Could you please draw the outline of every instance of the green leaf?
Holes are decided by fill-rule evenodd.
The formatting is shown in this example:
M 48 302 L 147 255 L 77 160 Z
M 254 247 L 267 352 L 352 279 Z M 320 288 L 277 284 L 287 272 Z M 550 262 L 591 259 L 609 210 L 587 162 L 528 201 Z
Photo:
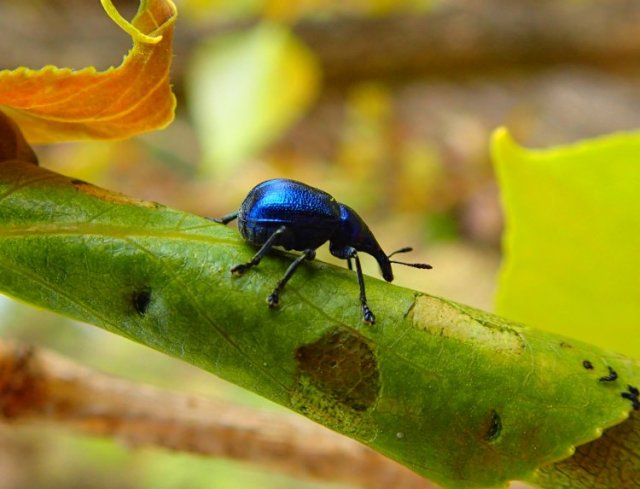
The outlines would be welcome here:
M 601 488 L 624 487 L 640 479 L 638 362 L 584 343 L 519 325 L 466 306 L 367 278 L 369 303 L 379 314 L 375 327 L 362 323 L 354 273 L 322 263 L 305 264 L 287 286 L 281 309 L 273 312 L 263 302 L 291 261 L 290 255 L 273 253 L 243 277 L 232 277 L 231 266 L 247 261 L 254 251 L 231 229 L 198 217 L 108 191 L 40 168 L 13 124 L 0 116 L 0 290 L 14 297 L 99 326 L 189 362 L 299 412 L 320 423 L 355 438 L 447 487 L 503 487 L 509 479 L 535 480 L 543 487 Z
M 204 44 L 196 51 L 189 77 L 190 107 L 207 164 L 223 168 L 252 156 L 282 133 L 289 125 L 296 121 L 311 104 L 318 92 L 320 75 L 318 64 L 312 53 L 284 26 L 273 23 L 263 22 L 249 31 L 227 35 Z
M 640 166 L 640 133 L 620 134 L 547 150 L 529 150 L 519 147 L 502 128 L 494 134 L 493 154 L 506 216 L 505 255 L 497 300 L 497 312 L 508 317 L 560 333 L 570 335 L 638 358 L 640 349 L 639 321 L 640 313 Z
M 322 263 L 306 263 L 285 287 L 280 310 L 270 310 L 264 301 L 292 259 L 287 253 L 273 253 L 247 274 L 234 278 L 229 267 L 249 259 L 255 250 L 242 241 L 236 230 L 150 202 L 143 202 L 46 171 L 33 164 L 10 160 L 0 163 L 0 289 L 11 296 L 99 326 L 189 362 L 299 412 L 320 423 L 359 440 L 447 487 L 501 487 L 511 479 L 531 480 L 537 478 L 536 468 L 546 463 L 544 487 L 553 487 L 569 470 L 557 471 L 550 463 L 572 455 L 573 447 L 597 438 L 603 429 L 625 421 L 633 403 L 620 395 L 640 383 L 639 363 L 583 343 L 514 324 L 486 313 L 367 277 L 367 294 L 379 322 L 373 327 L 362 322 L 354 273 Z M 607 462 L 629 464 L 637 476 L 639 469 L 638 444 L 624 446 L 636 454 Z M 637 430 L 637 415 L 615 428 L 627 433 Z M 599 381 L 612 367 L 619 376 L 615 382 Z M 612 469 L 607 482 L 619 480 L 619 473 Z M 584 369 L 583 360 L 590 360 L 594 369 Z M 589 477 L 588 466 L 579 476 Z

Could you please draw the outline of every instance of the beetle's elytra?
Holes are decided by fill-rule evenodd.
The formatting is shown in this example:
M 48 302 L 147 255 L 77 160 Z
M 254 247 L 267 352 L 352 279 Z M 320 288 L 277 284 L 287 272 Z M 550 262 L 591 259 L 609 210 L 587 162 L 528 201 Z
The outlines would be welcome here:
M 260 248 L 250 261 L 233 267 L 231 273 L 240 274 L 257 265 L 273 246 L 279 246 L 287 250 L 299 250 L 303 254 L 294 260 L 266 300 L 271 308 L 278 306 L 280 292 L 302 262 L 315 259 L 315 250 L 329 240 L 331 254 L 347 261 L 349 269 L 352 269 L 352 258 L 355 262 L 357 277 L 360 289 L 360 299 L 364 322 L 375 324 L 375 317 L 367 304 L 364 281 L 357 251 L 371 254 L 377 261 L 385 280 L 391 282 L 393 278 L 391 263 L 401 264 L 417 268 L 430 269 L 431 265 L 420 263 L 408 263 L 390 260 L 391 255 L 411 251 L 411 248 L 403 248 L 390 254 L 385 254 L 367 225 L 353 209 L 338 202 L 328 193 L 297 181 L 286 179 L 272 179 L 259 184 L 250 191 L 238 210 L 214 221 L 226 224 L 237 218 L 239 231 L 245 240 Z

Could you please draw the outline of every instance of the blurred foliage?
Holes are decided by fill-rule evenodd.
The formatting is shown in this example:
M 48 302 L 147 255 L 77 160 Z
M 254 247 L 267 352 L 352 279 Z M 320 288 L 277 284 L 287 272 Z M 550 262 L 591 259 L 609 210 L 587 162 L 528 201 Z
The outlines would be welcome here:
M 196 22 L 207 22 L 213 19 L 219 19 L 239 18 L 253 16 L 283 21 L 291 21 L 305 17 L 324 18 L 333 15 L 387 15 L 396 12 L 407 12 L 422 13 L 438 3 L 438 0 L 351 0 L 347 1 L 333 0 L 178 0 L 177 3 L 184 15 Z
M 640 185 L 640 167 L 637 162 L 640 151 L 640 135 L 636 133 L 614 135 L 568 146 L 539 150 L 527 150 L 518 146 L 504 129 L 494 135 L 494 154 L 507 221 L 504 243 L 505 256 L 497 299 L 497 309 L 499 313 L 525 323 L 584 340 L 638 358 L 640 345 L 638 330 L 640 311 L 638 292 L 640 288 L 640 267 L 637 256 L 640 249 L 640 201 L 637 196 Z
M 284 26 L 273 23 L 261 23 L 246 32 L 230 34 L 202 44 L 195 52 L 189 82 L 190 107 L 202 148 L 204 163 L 209 167 L 218 169 L 230 167 L 255 155 L 264 145 L 277 137 L 306 110 L 317 95 L 319 84 L 319 70 L 315 59 L 309 50 L 292 36 Z
M 84 437 L 51 428 L 28 426 L 6 428 L 0 424 L 0 465 L 3 469 L 0 479 L 0 487 L 4 489 L 62 488 L 67 489 L 110 489 L 116 487 L 120 489 L 150 488 L 157 489 L 235 489 L 239 488 L 316 489 L 328 486 L 287 478 L 275 473 L 268 473 L 241 464 L 184 454 L 150 449 L 133 449 L 118 444 L 112 440 Z M 333 489 L 340 489 L 345 486 L 334 484 Z

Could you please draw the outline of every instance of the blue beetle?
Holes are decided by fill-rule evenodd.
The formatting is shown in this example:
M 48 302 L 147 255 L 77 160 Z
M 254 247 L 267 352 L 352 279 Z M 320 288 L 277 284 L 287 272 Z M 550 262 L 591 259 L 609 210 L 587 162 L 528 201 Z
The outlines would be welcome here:
M 408 263 L 390 260 L 394 254 L 408 252 L 411 248 L 402 248 L 390 254 L 385 254 L 367 225 L 353 209 L 336 201 L 330 194 L 297 181 L 279 178 L 261 182 L 250 191 L 238 210 L 214 221 L 225 225 L 237 218 L 239 231 L 245 240 L 260 248 L 249 262 L 234 266 L 230 271 L 235 274 L 241 274 L 260 263 L 261 259 L 275 246 L 303 252 L 292 263 L 267 299 L 268 305 L 273 308 L 278 306 L 280 293 L 303 260 L 314 260 L 317 248 L 329 240 L 331 254 L 348 262 L 348 268 L 352 269 L 352 258 L 355 262 L 357 277 L 360 289 L 360 298 L 364 322 L 375 324 L 375 317 L 367 303 L 363 276 L 358 251 L 370 254 L 377 260 L 385 280 L 391 282 L 393 278 L 391 263 L 395 263 L 429 270 L 431 265 L 419 263 Z

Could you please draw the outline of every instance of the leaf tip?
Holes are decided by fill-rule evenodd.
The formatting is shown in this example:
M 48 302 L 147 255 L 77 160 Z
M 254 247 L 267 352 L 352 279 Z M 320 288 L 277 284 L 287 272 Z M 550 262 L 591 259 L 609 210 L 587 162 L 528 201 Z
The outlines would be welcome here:
M 509 130 L 504 126 L 500 126 L 493 131 L 491 138 L 491 152 L 495 163 L 498 164 L 503 160 L 503 155 L 506 153 L 520 150 L 521 148 L 515 140 Z
M 135 42 L 154 45 L 162 41 L 163 35 L 142 32 L 135 24 L 126 20 L 119 12 L 113 4 L 111 0 L 100 0 L 101 5 L 107 14 L 119 27 L 133 38 Z M 175 6 L 171 0 L 167 0 L 166 3 L 175 13 L 170 17 L 174 18 L 176 9 Z M 147 8 L 144 1 L 141 5 L 141 10 Z

